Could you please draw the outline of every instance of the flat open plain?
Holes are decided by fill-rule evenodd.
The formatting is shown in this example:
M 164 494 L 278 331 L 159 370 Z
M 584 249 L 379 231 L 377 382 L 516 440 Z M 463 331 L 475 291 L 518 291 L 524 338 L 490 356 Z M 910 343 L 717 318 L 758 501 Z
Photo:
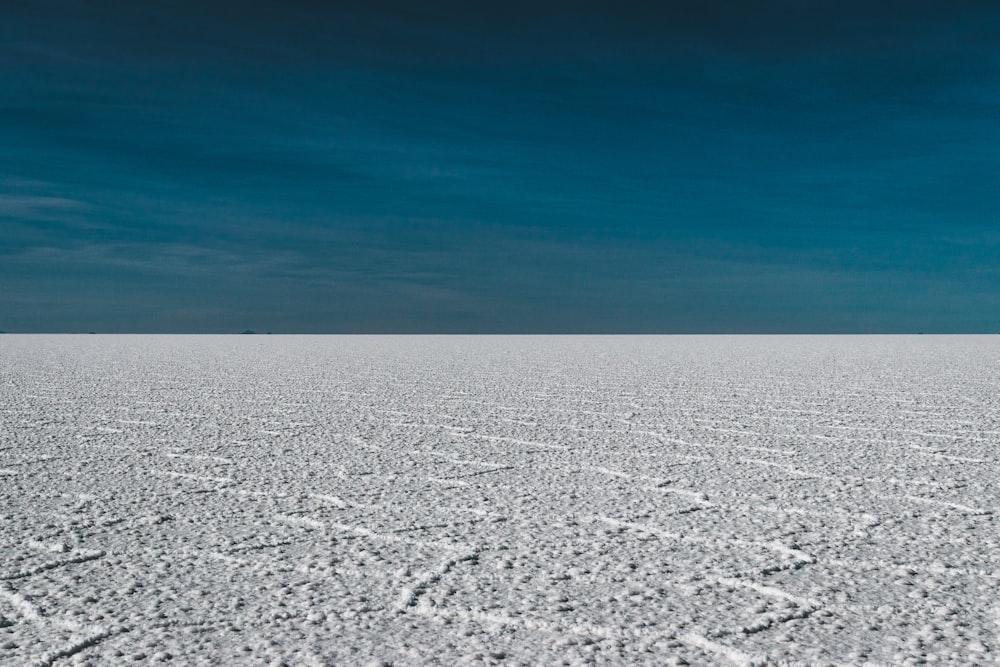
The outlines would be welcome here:
M 1000 664 L 1000 336 L 742 337 L 16 336 L 0 336 L 0 665 L 243 664 L 332 665 L 375 664 L 722 664 Z

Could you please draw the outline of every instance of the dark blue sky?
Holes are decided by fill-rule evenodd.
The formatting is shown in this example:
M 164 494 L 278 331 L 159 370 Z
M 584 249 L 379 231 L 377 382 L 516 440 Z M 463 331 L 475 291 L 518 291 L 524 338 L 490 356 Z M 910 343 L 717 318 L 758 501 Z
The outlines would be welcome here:
M 252 1 L 247 2 L 7 0 L 0 6 L 0 329 L 9 331 L 232 332 L 249 328 L 284 332 L 995 332 L 1000 325 L 1000 2 L 799 0 L 574 3 L 350 2 Z

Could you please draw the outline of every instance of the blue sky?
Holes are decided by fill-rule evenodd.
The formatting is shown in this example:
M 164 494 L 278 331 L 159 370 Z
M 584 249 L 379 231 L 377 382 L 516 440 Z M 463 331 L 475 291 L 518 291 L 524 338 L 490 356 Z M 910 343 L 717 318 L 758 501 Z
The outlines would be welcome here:
M 998 332 L 1000 320 L 1000 6 L 992 2 L 854 1 L 486 3 L 103 1 L 30 0 L 0 6 L 0 329 L 10 331 L 230 332 L 248 329 L 283 332 Z

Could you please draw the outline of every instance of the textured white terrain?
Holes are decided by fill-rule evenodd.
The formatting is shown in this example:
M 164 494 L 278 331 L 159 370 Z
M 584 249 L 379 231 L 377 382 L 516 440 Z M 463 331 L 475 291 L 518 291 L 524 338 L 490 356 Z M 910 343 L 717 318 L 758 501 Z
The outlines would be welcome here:
M 1000 337 L 547 337 L 9 336 L 0 337 L 0 664 L 278 664 L 297 665 L 546 664 L 1000 664 Z

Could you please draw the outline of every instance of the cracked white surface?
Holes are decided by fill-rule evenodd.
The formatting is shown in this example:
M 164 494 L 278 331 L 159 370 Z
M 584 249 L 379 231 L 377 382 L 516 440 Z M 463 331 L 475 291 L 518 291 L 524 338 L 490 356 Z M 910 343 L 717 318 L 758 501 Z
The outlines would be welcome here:
M 0 665 L 147 663 L 335 665 L 408 664 L 1000 664 L 1000 337 L 490 337 L 4 336 L 0 343 Z

